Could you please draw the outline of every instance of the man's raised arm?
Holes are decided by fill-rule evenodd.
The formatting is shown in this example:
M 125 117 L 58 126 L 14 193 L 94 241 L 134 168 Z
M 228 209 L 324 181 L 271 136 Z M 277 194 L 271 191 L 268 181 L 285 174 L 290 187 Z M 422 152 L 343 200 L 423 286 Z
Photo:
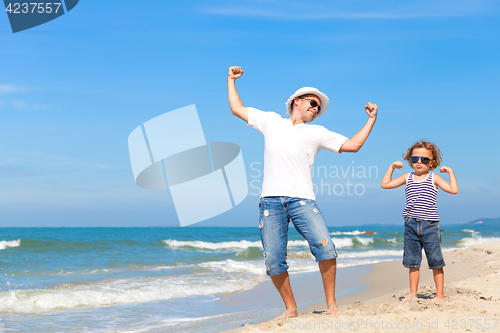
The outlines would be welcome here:
M 350 139 L 349 139 L 344 143 L 339 152 L 358 152 L 364 144 L 370 133 L 376 120 L 378 108 L 377 104 L 370 103 L 366 103 L 365 110 L 369 117 L 368 121 L 363 128 Z
M 238 117 L 248 123 L 248 107 L 245 107 L 242 102 L 236 89 L 235 80 L 239 78 L 244 72 L 239 66 L 231 66 L 228 71 L 228 75 L 227 79 L 228 83 L 228 94 L 229 104 L 233 115 Z

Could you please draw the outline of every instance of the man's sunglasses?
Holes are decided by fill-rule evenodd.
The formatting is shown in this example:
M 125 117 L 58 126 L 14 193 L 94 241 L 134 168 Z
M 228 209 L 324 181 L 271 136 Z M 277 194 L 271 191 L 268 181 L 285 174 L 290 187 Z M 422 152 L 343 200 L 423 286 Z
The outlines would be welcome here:
M 318 111 L 318 114 L 321 110 L 321 106 L 318 105 L 317 101 L 313 99 L 307 98 L 301 97 L 303 98 L 298 98 L 300 99 L 304 99 L 309 101 L 311 107 L 317 107 Z
M 410 161 L 413 165 L 413 163 L 417 163 L 420 160 L 423 164 L 427 165 L 428 164 L 433 160 L 428 157 L 411 156 Z

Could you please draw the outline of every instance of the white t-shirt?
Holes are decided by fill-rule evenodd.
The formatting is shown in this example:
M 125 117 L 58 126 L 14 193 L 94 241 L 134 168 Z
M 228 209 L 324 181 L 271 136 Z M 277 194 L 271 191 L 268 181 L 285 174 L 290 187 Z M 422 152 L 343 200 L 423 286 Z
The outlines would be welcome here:
M 294 125 L 290 119 L 282 117 L 274 112 L 265 112 L 249 107 L 248 112 L 248 125 L 263 134 L 265 141 L 264 164 L 264 177 L 261 197 L 278 196 L 294 197 L 315 200 L 315 196 L 312 181 L 312 170 L 314 159 L 319 150 L 323 149 L 338 153 L 340 149 L 347 139 L 347 137 L 331 131 L 320 125 L 311 125 L 303 123 Z

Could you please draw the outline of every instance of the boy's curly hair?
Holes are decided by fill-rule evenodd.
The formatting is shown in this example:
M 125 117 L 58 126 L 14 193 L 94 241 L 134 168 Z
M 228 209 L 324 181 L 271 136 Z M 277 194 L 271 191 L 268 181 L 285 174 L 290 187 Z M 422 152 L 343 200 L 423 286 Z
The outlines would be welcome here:
M 407 160 L 411 167 L 410 157 L 411 158 L 413 150 L 419 148 L 423 148 L 427 149 L 432 152 L 433 157 L 433 161 L 431 161 L 430 168 L 432 170 L 436 168 L 441 164 L 442 160 L 442 153 L 438 147 L 433 143 L 428 141 L 425 139 L 422 140 L 413 144 L 403 155 L 404 160 Z

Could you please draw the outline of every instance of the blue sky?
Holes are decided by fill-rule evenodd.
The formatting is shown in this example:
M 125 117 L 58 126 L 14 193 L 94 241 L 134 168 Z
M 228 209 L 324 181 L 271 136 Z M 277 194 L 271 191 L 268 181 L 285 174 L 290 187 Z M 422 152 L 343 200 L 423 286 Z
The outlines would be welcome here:
M 235 142 L 241 147 L 251 188 L 248 197 L 236 208 L 195 226 L 256 226 L 258 222 L 258 197 L 256 188 L 261 180 L 264 141 L 261 135 L 231 114 L 227 101 L 226 83 L 227 67 L 241 65 L 246 73 L 236 82 L 244 105 L 285 114 L 284 102 L 300 86 L 316 86 L 330 97 L 330 108 L 316 123 L 350 137 L 363 126 L 367 117 L 362 107 L 369 101 L 379 104 L 379 117 L 371 135 L 360 153 L 338 155 L 323 151 L 318 154 L 315 164 L 319 175 L 313 180 L 324 189 L 318 193 L 317 200 L 329 225 L 399 224 L 404 203 L 404 188 L 383 191 L 379 186 L 387 167 L 400 157 L 413 142 L 425 138 L 435 142 L 444 153 L 443 162 L 455 170 L 461 192 L 455 196 L 440 192 L 437 202 L 443 224 L 467 222 L 476 218 L 500 216 L 499 123 L 498 105 L 500 68 L 500 1 L 464 0 L 456 1 L 353 1 L 196 1 L 184 2 L 111 0 L 107 1 L 82 1 L 69 13 L 53 21 L 26 31 L 12 34 L 6 13 L 0 14 L 0 117 L 0 226 L 179 226 L 170 191 L 146 190 L 134 185 L 126 140 L 133 129 L 153 117 L 195 103 L 208 141 Z M 371 168 L 372 174 L 360 172 Z

